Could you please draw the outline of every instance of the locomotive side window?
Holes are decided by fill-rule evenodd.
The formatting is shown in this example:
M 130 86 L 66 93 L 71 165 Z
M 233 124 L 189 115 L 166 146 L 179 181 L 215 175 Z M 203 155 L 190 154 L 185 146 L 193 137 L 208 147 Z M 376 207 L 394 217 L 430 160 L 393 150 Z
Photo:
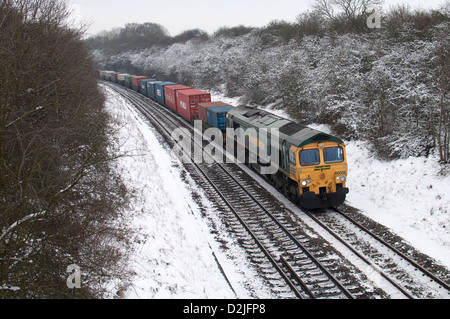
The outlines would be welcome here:
M 325 163 L 329 164 L 334 163 L 340 163 L 344 161 L 344 155 L 343 148 L 341 147 L 333 147 L 329 148 L 325 148 L 323 151 L 324 159 Z
M 290 164 L 295 166 L 296 164 L 296 162 L 295 153 L 291 151 L 289 151 L 289 160 Z
M 319 150 L 315 149 L 311 149 L 313 150 L 304 150 L 300 152 L 300 162 L 301 166 L 309 166 L 316 165 L 320 164 L 320 159 Z

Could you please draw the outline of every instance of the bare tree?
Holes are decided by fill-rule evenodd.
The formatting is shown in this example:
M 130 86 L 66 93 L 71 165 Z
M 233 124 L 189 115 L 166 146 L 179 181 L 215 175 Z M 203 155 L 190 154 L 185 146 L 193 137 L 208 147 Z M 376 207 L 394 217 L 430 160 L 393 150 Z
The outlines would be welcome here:
M 116 270 L 117 261 L 121 258 L 120 247 L 113 245 L 123 237 L 123 231 L 114 225 L 114 220 L 119 216 L 126 201 L 126 190 L 118 177 L 113 174 L 109 166 L 111 158 L 108 152 L 108 116 L 103 109 L 104 98 L 99 91 L 94 67 L 79 31 L 71 29 L 65 23 L 68 14 L 64 2 L 55 0 L 1 0 L 0 5 L 0 22 L 2 29 L 0 36 L 0 270 L 0 298 L 42 298 L 97 297 L 102 295 L 101 283 Z M 66 267 L 71 264 L 78 264 L 86 276 L 82 290 L 69 290 L 66 284 Z
M 366 14 L 367 10 L 372 7 L 381 5 L 382 0 L 315 0 L 315 4 L 313 6 L 314 9 L 330 20 L 337 20 L 342 15 L 348 19 L 354 19 L 361 16 Z

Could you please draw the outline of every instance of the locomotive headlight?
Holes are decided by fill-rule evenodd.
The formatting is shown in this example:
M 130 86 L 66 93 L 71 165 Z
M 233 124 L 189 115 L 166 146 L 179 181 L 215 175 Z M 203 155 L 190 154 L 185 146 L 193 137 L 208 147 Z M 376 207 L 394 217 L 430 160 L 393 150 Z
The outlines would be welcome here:
M 301 182 L 301 185 L 304 187 L 306 187 L 308 183 L 305 179 L 304 181 Z
M 342 176 L 339 178 L 342 183 L 344 183 L 346 181 L 346 177 L 344 176 Z

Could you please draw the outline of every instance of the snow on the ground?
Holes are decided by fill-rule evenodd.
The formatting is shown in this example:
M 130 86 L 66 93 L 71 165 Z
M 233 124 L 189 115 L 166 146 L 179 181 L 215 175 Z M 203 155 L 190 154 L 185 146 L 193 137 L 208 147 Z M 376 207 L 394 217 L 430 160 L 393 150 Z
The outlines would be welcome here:
M 365 142 L 352 141 L 346 143 L 349 169 L 348 184 L 350 191 L 346 201 L 352 206 L 358 208 L 365 214 L 379 223 L 388 227 L 418 249 L 444 264 L 450 268 L 450 176 L 443 176 L 441 172 L 442 168 L 436 156 L 401 159 L 387 162 L 377 159 L 368 151 L 369 147 Z
M 192 197 L 192 187 L 180 178 L 181 170 L 170 156 L 170 152 L 161 146 L 154 133 L 133 108 L 114 92 L 105 88 L 108 109 L 121 124 L 118 134 L 123 144 L 120 149 L 135 156 L 122 157 L 118 162 L 118 168 L 126 183 L 136 190 L 133 209 L 134 223 L 141 230 L 134 240 L 138 249 L 133 253 L 132 267 L 136 274 L 131 288 L 125 292 L 125 298 L 246 298 L 251 296 L 244 286 L 248 285 L 249 279 L 241 278 L 244 276 L 226 256 L 222 255 L 205 222 L 201 217 L 201 210 Z M 441 168 L 436 158 L 413 158 L 384 162 L 374 158 L 365 142 L 351 141 L 346 143 L 349 167 L 348 186 L 350 190 L 347 202 L 369 217 L 391 229 L 411 244 L 450 268 L 450 176 L 439 175 Z M 235 99 L 227 99 L 215 93 L 215 98 L 234 105 L 240 105 Z M 226 279 L 218 265 L 218 260 L 225 267 Z M 272 297 L 262 289 L 258 297 Z M 327 126 L 317 125 L 317 129 L 328 131 Z M 282 116 L 288 117 L 280 111 L 272 111 Z M 232 282 L 233 290 L 228 283 L 227 279 Z M 258 281 L 256 276 L 249 281 Z
M 140 230 L 134 239 L 136 250 L 133 254 L 131 267 L 137 275 L 133 280 L 131 288 L 123 294 L 125 298 L 236 298 L 235 294 L 230 288 L 220 270 L 210 247 L 208 235 L 197 218 L 199 208 L 193 200 L 189 190 L 180 178 L 180 174 L 169 155 L 146 124 L 121 97 L 110 90 L 105 89 L 107 96 L 107 108 L 117 120 L 118 134 L 121 144 L 121 151 L 129 155 L 119 159 L 117 166 L 126 184 L 135 190 L 132 212 L 134 218 L 132 224 Z
M 128 212 L 132 217 L 131 226 L 139 231 L 133 239 L 136 248 L 131 253 L 131 267 L 136 275 L 132 278 L 130 288 L 121 294 L 122 298 L 137 299 L 222 299 L 275 298 L 250 264 L 245 253 L 221 223 L 220 215 L 191 178 L 182 172 L 181 163 L 171 155 L 171 150 L 166 146 L 161 145 L 154 128 L 150 127 L 141 114 L 118 94 L 102 85 L 107 98 L 106 107 L 114 119 L 120 151 L 128 155 L 119 159 L 116 164 L 116 169 L 128 187 L 134 190 L 131 210 Z M 216 240 L 211 230 L 211 223 L 215 227 L 214 232 L 221 241 Z

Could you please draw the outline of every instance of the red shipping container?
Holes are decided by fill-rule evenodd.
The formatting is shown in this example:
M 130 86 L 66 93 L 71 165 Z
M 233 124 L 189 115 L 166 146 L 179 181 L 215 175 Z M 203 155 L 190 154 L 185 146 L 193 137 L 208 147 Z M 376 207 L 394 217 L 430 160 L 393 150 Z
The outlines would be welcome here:
M 211 102 L 207 103 L 199 103 L 198 108 L 198 116 L 200 120 L 207 124 L 208 123 L 207 114 L 207 109 L 211 107 L 217 107 L 226 106 L 230 106 L 230 104 L 227 104 L 223 102 Z
M 140 81 L 144 79 L 145 79 L 149 78 L 145 76 L 135 76 L 133 77 L 132 78 L 132 85 L 135 90 L 139 90 L 140 88 Z
M 176 92 L 180 90 L 193 89 L 189 87 L 184 85 L 170 85 L 164 87 L 165 95 L 165 105 L 174 111 L 177 112 L 177 101 Z
M 179 114 L 186 119 L 191 122 L 198 117 L 198 104 L 200 103 L 211 102 L 211 97 L 210 93 L 207 93 L 199 90 L 193 89 L 188 90 L 181 90 L 176 92 L 178 102 L 177 109 L 178 114 Z

